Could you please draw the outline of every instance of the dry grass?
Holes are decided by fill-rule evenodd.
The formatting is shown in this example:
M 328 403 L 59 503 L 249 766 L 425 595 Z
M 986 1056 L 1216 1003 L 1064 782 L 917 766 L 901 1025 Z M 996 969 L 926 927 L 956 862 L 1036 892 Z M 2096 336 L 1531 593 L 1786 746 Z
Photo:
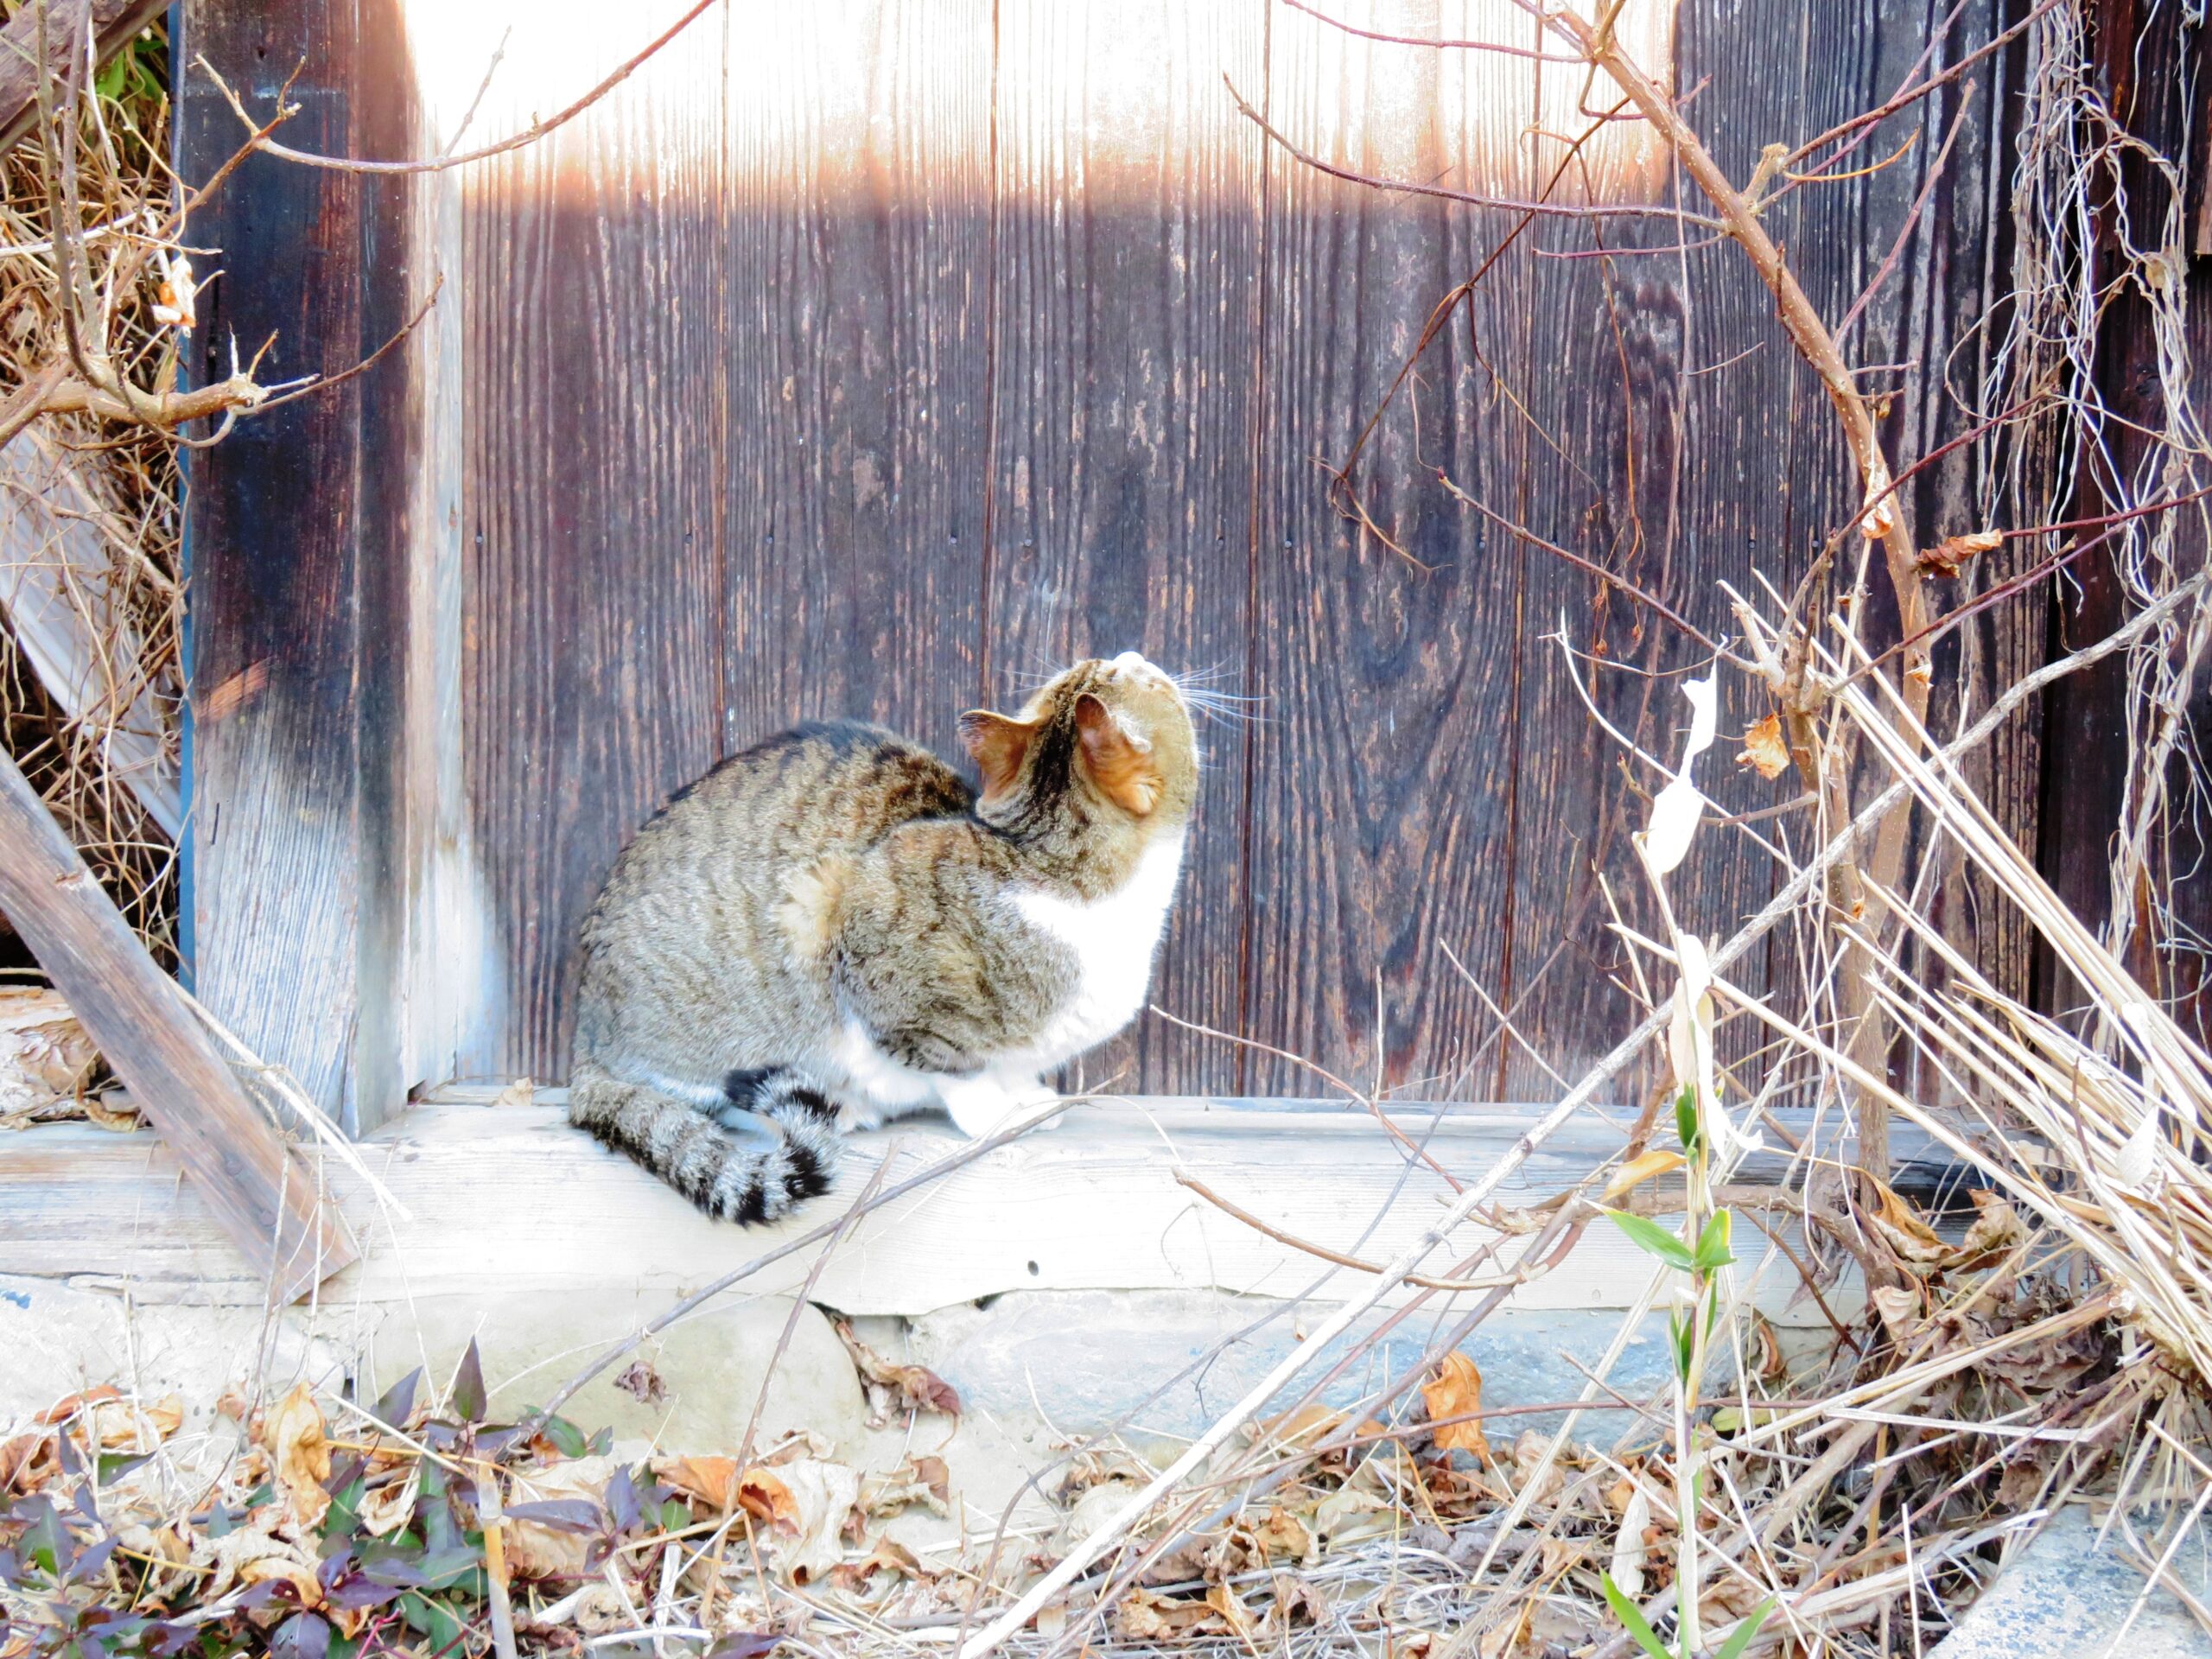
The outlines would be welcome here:
M 10 531 L 5 558 L 70 566 L 60 601 L 95 652 L 61 674 L 70 689 L 45 682 L 19 616 L 0 631 L 0 737 L 149 946 L 164 961 L 175 958 L 177 900 L 175 838 L 132 785 L 150 772 L 141 751 L 150 747 L 173 780 L 180 747 L 182 602 L 178 464 L 172 438 L 148 426 L 105 422 L 91 415 L 49 415 L 9 447 L 14 464 L 0 474 L 0 521 Z M 0 377 L 18 386 L 65 353 L 48 184 L 33 138 L 0 157 Z M 169 107 L 157 79 L 136 71 L 79 124 L 79 175 L 86 228 L 147 226 L 172 198 L 165 152 Z M 153 319 L 154 278 L 114 283 L 111 274 L 137 239 L 111 229 L 86 240 L 92 285 L 102 297 L 109 352 L 133 383 L 156 387 L 173 383 L 177 334 Z M 71 546 L 91 550 L 66 556 L 60 542 L 75 526 L 89 533 Z M 166 60 L 166 46 L 137 54 L 133 65 Z M 118 729 L 137 734 L 139 747 L 117 743 Z

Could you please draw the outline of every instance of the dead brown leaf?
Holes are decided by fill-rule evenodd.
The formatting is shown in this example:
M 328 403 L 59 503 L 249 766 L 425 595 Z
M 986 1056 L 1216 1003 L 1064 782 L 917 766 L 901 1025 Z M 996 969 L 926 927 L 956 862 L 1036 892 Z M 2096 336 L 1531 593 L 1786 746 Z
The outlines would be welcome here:
M 1681 1154 L 1666 1149 L 1654 1148 L 1646 1151 L 1616 1171 L 1601 1192 L 1599 1201 L 1601 1205 L 1611 1205 L 1638 1185 L 1684 1166 L 1686 1161 Z
M 47 1109 L 66 1103 L 72 1116 L 100 1063 L 98 1051 L 60 993 L 42 988 L 11 987 L 0 989 L 0 1119 L 18 1127 L 47 1114 Z
M 1285 1559 L 1303 1561 L 1313 1552 L 1313 1536 L 1305 1522 L 1292 1511 L 1279 1505 L 1271 1508 L 1258 1525 L 1252 1529 L 1253 1538 L 1268 1563 Z
M 59 1475 L 60 1468 L 55 1435 L 34 1432 L 18 1435 L 0 1445 L 0 1493 L 14 1492 L 26 1496 L 41 1491 Z
M 893 1412 L 910 1410 L 931 1412 L 958 1419 L 963 1409 L 957 1390 L 925 1366 L 895 1362 L 876 1353 L 856 1338 L 848 1320 L 839 1319 L 835 1325 L 863 1380 L 871 1408 L 871 1427 L 881 1427 Z
M 760 1514 L 755 1504 L 765 1503 L 772 1510 L 772 1529 L 792 1535 L 777 1545 L 778 1564 L 795 1584 L 816 1583 L 842 1564 L 844 1536 L 859 1495 L 860 1476 L 846 1465 L 804 1458 L 781 1466 L 774 1474 L 756 1466 L 739 1484 L 739 1499 L 750 1513 Z
M 365 1530 L 373 1536 L 385 1536 L 398 1530 L 413 1518 L 421 1487 L 421 1464 L 412 1459 L 391 1478 L 367 1490 L 357 1511 Z M 514 1556 L 513 1532 L 509 1533 L 508 1552 L 511 1563 Z
M 868 1476 L 861 1484 L 859 1507 L 868 1518 L 881 1519 L 900 1512 L 917 1503 L 938 1516 L 949 1516 L 949 1472 L 942 1459 L 933 1457 L 910 1459 L 895 1469 Z
M 757 1467 L 748 1471 L 734 1485 L 735 1502 L 755 1517 L 774 1527 L 780 1526 L 796 1530 L 800 1523 L 800 1510 L 788 1484 L 779 1476 L 766 1469 Z
M 827 1575 L 828 1582 L 848 1592 L 861 1590 L 876 1573 L 887 1572 L 910 1580 L 926 1580 L 930 1576 L 912 1551 L 890 1538 L 878 1538 L 872 1554 L 859 1562 L 838 1564 Z
M 81 1429 L 101 1451 L 131 1455 L 145 1455 L 181 1428 L 184 1413 L 181 1397 L 172 1394 L 148 1406 L 119 1397 L 89 1402 L 80 1421 Z
M 1770 713 L 1743 734 L 1744 747 L 1736 758 L 1739 764 L 1752 766 L 1763 779 L 1771 780 L 1781 776 L 1792 764 L 1778 715 Z
M 1949 1247 L 1924 1223 L 1909 1204 L 1888 1186 L 1875 1181 L 1876 1205 L 1869 1218 L 1877 1234 L 1884 1239 L 1902 1264 L 1923 1273 L 1943 1265 L 1950 1255 Z
M 233 1588 L 279 1579 L 292 1585 L 303 1605 L 318 1607 L 323 1600 L 315 1560 L 299 1546 L 273 1536 L 258 1527 L 245 1527 L 214 1539 L 201 1535 L 194 1540 L 191 1563 L 205 1573 L 200 1594 L 212 1603 Z
M 1587 1562 L 1590 1557 L 1590 1546 L 1586 1541 L 1554 1536 L 1542 1538 L 1540 1547 L 1540 1579 L 1548 1582 Z
M 1132 1588 L 1115 1605 L 1114 1618 L 1116 1633 L 1133 1641 L 1172 1640 L 1194 1634 L 1224 1632 L 1227 1625 L 1219 1612 L 1205 1601 L 1178 1601 L 1141 1588 Z
M 84 1096 L 82 1103 L 86 1121 L 94 1127 L 113 1133 L 131 1133 L 142 1127 L 142 1116 L 133 1098 L 125 1090 L 110 1090 L 97 1096 Z
M 1218 1583 L 1210 1586 L 1205 1599 L 1205 1604 L 1219 1615 L 1230 1631 L 1249 1646 L 1254 1645 L 1257 1624 L 1231 1584 Z
M 760 1521 L 795 1529 L 798 1520 L 798 1506 L 785 1482 L 771 1471 L 756 1465 L 741 1473 L 734 1459 L 719 1455 L 657 1459 L 652 1465 L 653 1474 L 675 1491 L 720 1514 L 741 1507 Z
M 1730 1573 L 1705 1585 L 1699 1599 L 1701 1615 L 1709 1627 L 1719 1627 L 1746 1617 L 1766 1599 L 1766 1592 L 1755 1585 Z
M 53 1427 L 60 1425 L 99 1405 L 118 1401 L 122 1398 L 120 1391 L 112 1386 L 104 1385 L 66 1396 L 41 1413 L 35 1421 L 41 1426 Z
M 1531 1488 L 1528 1502 L 1533 1505 L 1552 1503 L 1565 1488 L 1565 1470 L 1574 1463 L 1570 1448 L 1563 1447 L 1558 1458 L 1549 1457 L 1553 1437 L 1541 1430 L 1528 1429 L 1520 1435 L 1513 1447 L 1513 1459 L 1521 1485 Z
M 1263 1637 L 1278 1638 L 1296 1623 L 1316 1624 L 1329 1614 L 1329 1605 L 1322 1593 L 1304 1579 L 1285 1570 L 1272 1573 L 1273 1604 L 1261 1624 Z
M 1456 1351 L 1446 1356 L 1434 1379 L 1422 1386 L 1421 1392 L 1431 1422 L 1444 1422 L 1434 1433 L 1435 1444 L 1440 1451 L 1464 1450 L 1487 1462 L 1491 1456 L 1490 1446 L 1478 1418 L 1455 1423 L 1442 1421 L 1481 1411 L 1482 1377 L 1479 1370 L 1467 1356 Z
M 319 1525 L 332 1501 L 321 1484 L 330 1476 L 331 1459 L 323 1415 L 306 1382 L 301 1382 L 270 1411 L 264 1425 L 262 1442 L 270 1459 L 271 1471 L 288 1519 L 303 1534 Z
M 2028 1228 L 2015 1209 L 1997 1192 L 1983 1189 L 1972 1189 L 1969 1194 L 1978 1213 L 1964 1240 L 1946 1265 L 1953 1271 L 1970 1270 L 1992 1264 L 2024 1243 L 2028 1236 Z
M 668 1395 L 664 1381 L 654 1367 L 645 1358 L 639 1357 L 613 1379 L 613 1385 L 649 1407 L 659 1406 Z
M 2002 533 L 1994 530 L 1946 537 L 1936 548 L 1921 550 L 1916 558 L 1924 572 L 1946 577 L 1956 577 L 1963 567 L 1978 555 L 1995 550 L 2004 540 Z

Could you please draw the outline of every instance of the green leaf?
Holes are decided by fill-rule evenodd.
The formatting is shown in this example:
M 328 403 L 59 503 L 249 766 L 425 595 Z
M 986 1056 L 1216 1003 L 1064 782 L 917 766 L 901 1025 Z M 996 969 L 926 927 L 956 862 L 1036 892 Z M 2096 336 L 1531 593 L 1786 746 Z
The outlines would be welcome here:
M 537 1431 L 552 1443 L 565 1459 L 581 1459 L 588 1454 L 588 1441 L 581 1430 L 563 1418 L 555 1415 L 548 1415 Z
M 1772 1606 L 1772 1599 L 1769 1598 L 1759 1604 L 1738 1625 L 1714 1655 L 1713 1659 L 1738 1659 L 1763 1624 Z
M 1601 1575 L 1601 1586 L 1607 1602 L 1629 1634 L 1651 1659 L 1674 1659 L 1636 1603 L 1623 1592 L 1608 1573 Z
M 1694 1357 L 1694 1326 L 1693 1321 L 1677 1310 L 1670 1313 L 1670 1334 L 1677 1379 L 1687 1386 Z
M 464 1631 L 460 1620 L 443 1605 L 411 1590 L 402 1596 L 399 1604 L 405 1624 L 428 1638 L 433 1649 L 441 1651 L 457 1646 Z
M 1693 1258 L 1693 1269 L 1700 1274 L 1710 1274 L 1735 1262 L 1731 1248 L 1732 1215 L 1726 1209 L 1715 1211 L 1702 1230 Z
M 366 1496 L 366 1478 L 356 1478 L 334 1495 L 319 1530 L 321 1537 L 327 1543 L 351 1540 L 361 1531 L 359 1511 Z
M 1694 1259 L 1691 1249 L 1678 1236 L 1650 1219 L 1618 1210 L 1610 1210 L 1606 1212 L 1633 1243 L 1670 1266 L 1685 1272 L 1693 1269 Z
M 100 70 L 95 80 L 95 87 L 99 95 L 111 100 L 118 99 L 133 67 L 132 57 L 127 53 L 115 58 Z
M 664 1501 L 661 1509 L 661 1527 L 663 1531 L 677 1532 L 689 1526 L 691 1522 L 690 1511 L 682 1499 L 671 1497 Z
M 1694 1085 L 1686 1085 L 1676 1097 L 1675 1108 L 1678 1135 L 1686 1154 L 1694 1154 L 1700 1136 L 1701 1128 Z

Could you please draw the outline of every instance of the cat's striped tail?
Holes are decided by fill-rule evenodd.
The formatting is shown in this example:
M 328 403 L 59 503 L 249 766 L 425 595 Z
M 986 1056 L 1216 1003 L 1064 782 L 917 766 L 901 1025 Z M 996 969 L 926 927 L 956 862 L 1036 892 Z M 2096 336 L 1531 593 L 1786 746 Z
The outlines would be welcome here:
M 831 1118 L 806 1089 L 757 1088 L 747 1105 L 781 1132 L 774 1141 L 731 1130 L 690 1103 L 666 1093 L 616 1078 L 588 1060 L 579 1060 L 571 1077 L 569 1111 L 571 1122 L 654 1173 L 709 1215 L 745 1224 L 777 1219 L 805 1199 L 830 1190 L 842 1146 Z

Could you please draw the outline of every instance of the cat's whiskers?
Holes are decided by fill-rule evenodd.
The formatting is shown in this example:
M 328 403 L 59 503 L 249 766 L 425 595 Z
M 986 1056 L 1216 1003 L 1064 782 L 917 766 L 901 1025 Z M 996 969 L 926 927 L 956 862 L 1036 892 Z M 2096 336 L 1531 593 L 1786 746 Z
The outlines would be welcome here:
M 1178 677 L 1174 683 L 1186 707 L 1197 714 L 1223 724 L 1255 725 L 1265 722 L 1265 715 L 1259 711 L 1268 700 L 1262 696 L 1249 696 L 1225 691 L 1207 685 L 1192 683 L 1190 677 Z

